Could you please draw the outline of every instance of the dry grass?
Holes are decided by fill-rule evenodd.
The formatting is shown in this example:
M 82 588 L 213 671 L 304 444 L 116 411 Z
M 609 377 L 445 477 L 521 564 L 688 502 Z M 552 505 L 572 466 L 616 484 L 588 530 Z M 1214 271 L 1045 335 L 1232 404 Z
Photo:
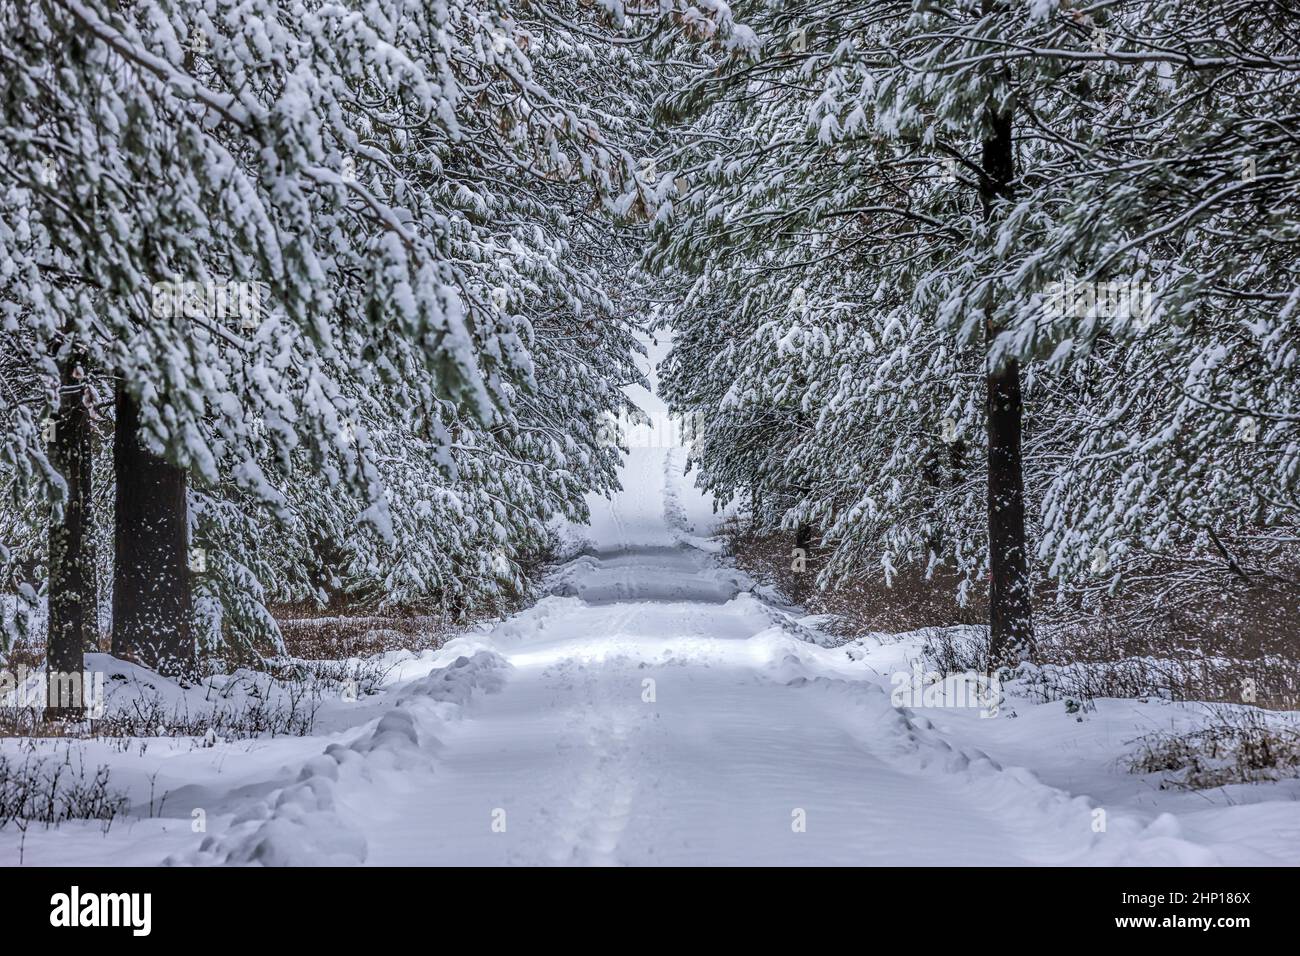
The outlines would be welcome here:
M 342 615 L 323 617 L 283 613 L 277 617 L 288 655 L 296 658 L 314 660 L 341 660 L 346 658 L 371 656 L 392 651 L 407 650 L 415 653 L 441 648 L 455 626 L 441 618 L 423 615 L 402 616 Z
M 1235 709 L 1215 708 L 1207 725 L 1192 731 L 1148 735 L 1139 741 L 1140 747 L 1130 763 L 1131 772 L 1169 774 L 1161 781 L 1161 789 L 1205 789 L 1240 783 L 1269 782 L 1300 775 L 1300 727 L 1268 718 L 1263 712 L 1251 708 Z
M 957 576 L 944 568 L 937 570 L 933 580 L 927 581 L 922 572 L 904 568 L 887 587 L 882 577 L 861 578 L 830 590 L 816 591 L 813 580 L 821 551 L 815 540 L 807 550 L 807 571 L 799 575 L 790 569 L 794 539 L 792 534 L 758 536 L 748 532 L 743 524 L 733 520 L 722 527 L 728 551 L 739 567 L 815 614 L 831 614 L 841 619 L 844 631 L 854 633 L 876 632 L 897 633 L 933 626 L 983 623 L 988 612 L 986 595 L 976 592 L 965 608 L 956 599 Z
M 1160 696 L 1168 699 L 1249 703 L 1275 710 L 1300 709 L 1300 583 L 1300 578 L 1276 556 L 1268 557 L 1273 572 L 1244 582 L 1206 561 L 1147 563 L 1116 596 L 1095 585 L 1060 594 L 1051 583 L 1040 584 L 1035 593 L 1035 628 L 1039 645 L 1039 668 L 1025 672 L 1030 691 L 1045 700 Z M 980 630 L 960 636 L 943 628 L 987 622 L 987 592 L 977 581 L 965 606 L 957 603 L 957 574 L 941 568 L 928 579 L 917 569 L 902 569 L 888 588 L 880 575 L 863 578 L 827 591 L 811 590 L 812 572 L 797 577 L 790 569 L 793 534 L 754 536 L 735 520 L 722 528 L 737 566 L 791 598 L 799 598 L 810 613 L 836 615 L 838 632 L 849 636 L 871 632 L 898 633 L 932 628 L 925 652 L 926 662 L 945 673 L 985 670 L 987 656 Z M 816 569 L 817 543 L 808 551 L 809 567 Z
M 192 710 L 185 703 L 168 704 L 158 693 L 142 693 L 125 701 L 114 699 L 101 717 L 93 720 L 48 719 L 43 706 L 0 707 L 0 737 L 31 738 L 67 738 L 123 741 L 159 737 L 194 737 L 213 742 L 264 737 L 307 736 L 312 732 L 317 712 L 326 693 L 337 693 L 331 683 L 305 679 L 276 682 L 278 693 L 273 700 L 270 695 L 271 678 L 267 678 L 260 693 L 244 693 L 237 701 L 224 699 L 219 695 Z M 256 678 L 246 678 L 241 682 L 246 689 Z

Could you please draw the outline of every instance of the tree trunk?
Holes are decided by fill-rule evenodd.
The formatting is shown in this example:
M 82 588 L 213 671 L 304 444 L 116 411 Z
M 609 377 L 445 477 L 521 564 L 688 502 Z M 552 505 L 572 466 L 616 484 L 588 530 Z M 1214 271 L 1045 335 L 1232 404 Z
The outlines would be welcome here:
M 988 454 L 988 524 L 990 580 L 990 668 L 1016 665 L 1020 660 L 1033 657 L 1035 650 L 1028 571 L 1021 444 L 1023 409 L 1018 360 L 1007 360 L 994 365 L 992 347 L 999 329 L 990 321 L 986 327 L 986 348 L 990 349 L 986 370 L 986 398 Z M 1011 198 L 1014 167 L 1011 114 L 997 112 L 989 108 L 991 131 L 983 143 L 981 195 L 986 222 L 992 215 L 995 201 Z
M 188 551 L 187 473 L 149 451 L 141 441 L 138 405 L 120 382 L 116 389 L 114 453 L 116 497 L 112 648 L 114 655 L 134 660 L 167 675 L 185 674 L 193 669 L 192 605 Z
M 49 571 L 46 668 L 48 681 L 47 718 L 81 717 L 85 705 L 82 681 L 85 648 L 97 642 L 97 595 L 94 554 L 91 542 L 92 458 L 92 437 L 90 413 L 86 403 L 85 370 L 79 361 L 79 351 L 73 348 L 59 364 L 60 376 L 59 402 L 48 452 L 51 462 L 65 481 L 66 489 L 61 511 L 52 510 L 48 527 Z
M 801 522 L 796 529 L 794 544 L 797 553 L 804 557 L 804 569 L 800 572 L 795 572 L 793 577 L 792 596 L 794 603 L 801 606 L 805 603 L 810 592 L 810 579 L 814 572 L 808 557 L 811 543 L 811 526 L 805 522 Z
M 990 557 L 990 667 L 1013 666 L 1021 660 L 1033 658 L 1034 648 L 1026 548 L 1025 513 L 1021 448 L 1022 404 L 1018 362 L 1009 361 L 998 371 L 987 376 L 988 456 L 988 522 Z

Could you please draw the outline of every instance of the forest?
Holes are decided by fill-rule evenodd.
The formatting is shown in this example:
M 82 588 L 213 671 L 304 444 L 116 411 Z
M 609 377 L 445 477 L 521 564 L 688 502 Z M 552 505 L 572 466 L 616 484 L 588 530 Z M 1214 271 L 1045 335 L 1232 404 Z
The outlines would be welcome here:
M 677 767 L 687 745 L 626 743 L 622 707 L 658 706 L 679 654 L 713 708 L 731 698 L 702 660 L 742 667 L 732 634 L 771 658 L 783 681 L 969 680 L 979 694 L 913 696 L 883 712 L 912 726 L 922 710 L 1014 718 L 1046 762 L 1046 713 L 1080 735 L 1112 718 L 1134 746 L 1105 755 L 1158 790 L 1218 792 L 1224 813 L 1262 805 L 1254 841 L 1179 839 L 1235 846 L 1219 862 L 1293 862 L 1300 723 L 1300 9 L 1283 0 L 192 0 L 0 0 L 0 700 L 0 834 L 64 792 L 23 741 L 91 775 L 46 826 L 140 816 L 150 761 L 121 769 L 104 741 L 193 741 L 198 753 L 242 740 L 356 731 L 352 752 L 445 732 L 409 695 L 467 709 L 536 678 L 598 738 L 601 761 L 642 745 Z M 642 788 L 600 770 L 587 801 L 619 808 L 616 838 L 576 807 L 559 850 L 546 827 L 514 857 L 459 842 L 418 862 L 650 862 L 637 852 L 685 803 L 640 811 Z M 385 842 L 356 821 L 303 824 L 291 840 L 216 803 L 168 811 L 232 819 L 200 847 L 141 845 L 151 862 L 363 862 Z M 777 712 L 808 730 L 831 717 L 786 701 L 786 683 L 756 693 L 736 734 L 764 754 Z M 685 863 L 796 860 L 750 832 Z M 1139 844 L 1166 804 L 1125 803 L 1132 840 L 1096 860 L 1150 862 Z M 932 730 L 979 763 L 994 721 Z M 846 819 L 831 844 L 801 843 L 813 864 L 867 851 Z M 480 780 L 459 791 L 464 814 L 509 809 Z M 596 667 L 605 667 L 586 699 L 545 668 Z M 844 756 L 794 775 L 852 790 Z M 1103 789 L 1028 763 L 1056 794 Z M 1095 810 L 1079 810 L 1079 841 L 1098 841 Z M 797 796 L 770 791 L 787 831 Z M 1025 844 L 1008 862 L 1041 862 Z

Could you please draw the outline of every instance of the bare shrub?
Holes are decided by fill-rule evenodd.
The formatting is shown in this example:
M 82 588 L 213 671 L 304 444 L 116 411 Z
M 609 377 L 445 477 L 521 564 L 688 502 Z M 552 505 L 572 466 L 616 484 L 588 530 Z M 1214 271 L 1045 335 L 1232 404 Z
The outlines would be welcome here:
M 12 822 L 25 831 L 28 825 L 36 823 L 48 828 L 70 820 L 100 820 L 106 833 L 114 819 L 126 812 L 127 796 L 109 789 L 109 767 L 101 764 L 91 772 L 80 758 L 75 764 L 70 751 L 61 759 L 39 759 L 29 754 L 20 764 L 0 754 L 0 831 Z
M 1170 773 L 1162 782 L 1160 788 L 1205 789 L 1231 784 L 1265 782 L 1300 776 L 1300 726 L 1268 718 L 1266 712 L 1251 708 L 1212 708 L 1212 722 L 1192 731 L 1154 733 L 1139 739 L 1139 748 L 1130 761 L 1130 771 L 1137 773 Z
M 921 629 L 924 642 L 921 651 L 921 659 L 929 670 L 936 671 L 945 676 L 962 673 L 987 673 L 988 661 L 988 641 L 986 629 L 969 627 L 961 628 L 930 627 Z
M 308 684 L 319 697 L 328 692 L 342 693 L 345 689 L 351 689 L 358 696 L 370 696 L 378 692 L 394 665 L 376 657 L 357 658 L 346 660 L 308 659 L 278 657 L 265 659 L 262 663 L 263 671 L 282 684 Z
M 149 737 L 214 737 L 226 741 L 267 736 L 309 736 L 324 694 L 333 684 L 309 679 L 279 682 L 269 678 L 261 683 L 254 677 L 236 677 L 219 690 L 209 684 L 209 705 L 191 709 L 187 700 L 169 705 L 160 693 L 142 687 L 129 697 L 123 687 L 114 694 L 101 718 L 81 721 L 47 720 L 44 708 L 35 706 L 0 708 L 0 736 L 23 737 L 71 737 L 94 739 Z

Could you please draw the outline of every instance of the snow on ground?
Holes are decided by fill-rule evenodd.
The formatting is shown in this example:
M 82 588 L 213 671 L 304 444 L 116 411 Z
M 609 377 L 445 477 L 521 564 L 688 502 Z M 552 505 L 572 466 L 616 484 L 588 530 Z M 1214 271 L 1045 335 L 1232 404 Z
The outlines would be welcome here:
M 1194 721 L 1196 705 L 1108 700 L 1079 721 L 1058 703 L 1037 705 L 1012 697 L 991 720 L 974 709 L 893 707 L 889 675 L 907 668 L 917 641 L 862 641 L 847 649 L 822 646 L 812 620 L 767 600 L 744 574 L 721 564 L 711 538 L 712 506 L 682 475 L 682 448 L 637 447 L 628 456 L 620 495 L 594 501 L 591 526 L 575 530 L 586 550 L 548 578 L 549 597 L 492 628 L 458 638 L 436 652 L 398 655 L 379 696 L 321 703 L 314 736 L 222 742 L 209 747 L 191 738 L 78 744 L 87 763 L 111 762 L 115 784 L 130 789 L 135 819 L 102 834 L 95 823 L 27 832 L 23 859 L 32 864 L 556 864 L 1300 864 L 1300 784 L 1296 781 L 1198 793 L 1159 791 L 1155 778 L 1127 774 L 1120 760 L 1141 733 Z M 13 757 L 26 747 L 60 754 L 67 743 L 9 741 L 0 750 Z M 17 863 L 19 835 L 0 830 L 0 863 Z M 636 399 L 654 416 L 665 412 L 657 397 L 640 389 Z M 202 810 L 207 832 L 194 833 L 195 810 Z

